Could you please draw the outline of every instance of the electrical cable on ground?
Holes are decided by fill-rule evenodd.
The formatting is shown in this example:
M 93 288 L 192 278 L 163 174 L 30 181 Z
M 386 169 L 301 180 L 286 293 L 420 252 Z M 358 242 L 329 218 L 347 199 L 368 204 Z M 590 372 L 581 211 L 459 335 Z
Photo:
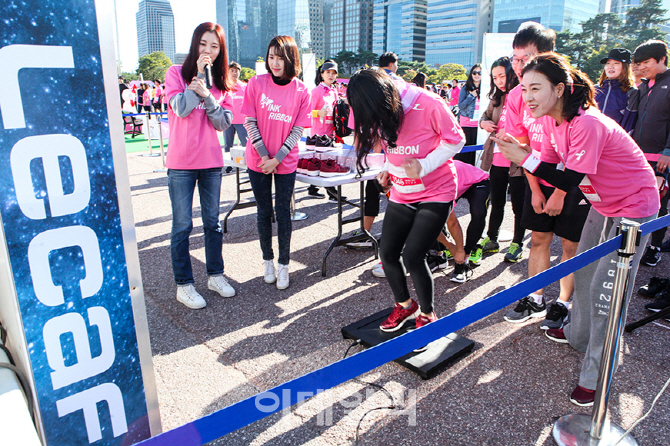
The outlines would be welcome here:
M 391 401 L 391 405 L 387 406 L 382 406 L 371 409 L 364 413 L 360 419 L 357 425 L 355 433 L 355 440 L 354 445 L 357 446 L 359 441 L 359 433 L 360 427 L 365 417 L 370 413 L 374 411 L 386 409 L 394 410 L 398 407 L 393 396 L 390 392 L 382 386 L 374 383 L 363 381 L 357 378 L 353 378 L 353 381 L 357 382 L 365 386 L 371 386 L 377 388 L 381 390 L 387 394 Z M 360 345 L 361 341 L 360 339 L 357 339 L 349 346 L 345 352 L 343 359 L 346 358 L 351 348 L 356 345 Z
M 647 412 L 644 415 L 634 422 L 632 426 L 627 430 L 624 433 L 618 441 L 613 446 L 617 446 L 631 431 L 651 413 L 657 401 L 667 388 L 670 383 L 670 378 L 669 378 L 656 396 L 652 402 L 651 406 Z

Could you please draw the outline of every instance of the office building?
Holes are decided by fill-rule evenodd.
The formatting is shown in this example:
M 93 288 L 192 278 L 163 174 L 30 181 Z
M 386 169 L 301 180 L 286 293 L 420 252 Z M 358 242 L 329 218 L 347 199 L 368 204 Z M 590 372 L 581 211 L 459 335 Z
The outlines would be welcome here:
M 323 0 L 323 6 L 322 4 L 323 11 L 324 33 L 324 50 L 325 58 L 328 58 L 336 54 L 336 52 L 332 52 L 331 48 L 332 22 L 332 9 L 334 4 L 334 0 Z
M 174 19 L 173 13 L 170 4 L 168 0 L 141 0 L 136 17 L 138 48 L 138 53 L 139 57 L 158 51 L 164 52 L 172 62 L 175 55 L 175 42 Z
M 216 0 L 216 12 L 217 22 L 223 27 L 226 34 L 228 50 L 228 61 L 236 61 L 247 68 L 254 68 L 256 60 L 260 57 L 265 58 L 268 43 L 278 33 L 275 25 L 277 21 L 277 1 L 253 0 Z
M 301 53 L 310 51 L 315 54 L 317 58 L 324 58 L 324 30 L 322 0 L 277 0 L 277 34 L 292 36 L 296 41 Z
M 468 68 L 481 60 L 483 34 L 492 32 L 492 0 L 428 0 L 427 5 L 428 10 L 426 44 L 426 55 L 425 62 L 431 66 L 438 66 L 448 63 L 456 63 Z
M 343 50 L 357 53 L 360 49 L 366 51 L 372 51 L 372 24 L 373 4 L 373 0 L 335 0 L 332 7 L 330 19 L 330 32 L 328 33 L 330 48 L 330 55 L 333 56 Z
M 544 3 L 533 0 L 495 0 L 493 19 L 493 32 L 504 33 L 515 33 L 522 22 L 529 21 L 535 21 L 557 32 L 569 30 L 573 32 L 581 32 L 581 23 L 592 18 L 599 12 L 600 0 L 583 0 L 579 1 L 563 0 L 554 0 Z
M 426 57 L 426 34 L 427 12 L 427 0 L 374 0 L 373 9 L 373 34 L 372 51 L 379 54 L 389 51 L 396 53 L 399 57 L 405 60 L 424 62 Z

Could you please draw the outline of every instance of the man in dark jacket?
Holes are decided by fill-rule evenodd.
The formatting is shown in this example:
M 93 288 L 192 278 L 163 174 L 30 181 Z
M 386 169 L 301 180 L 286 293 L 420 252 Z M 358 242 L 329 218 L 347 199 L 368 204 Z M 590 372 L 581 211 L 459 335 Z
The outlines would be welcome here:
M 640 94 L 640 101 L 638 111 L 638 118 L 633 136 L 635 140 L 647 157 L 651 165 L 655 169 L 660 191 L 664 186 L 670 164 L 670 71 L 667 66 L 668 62 L 668 51 L 667 46 L 663 41 L 650 40 L 637 47 L 633 57 L 641 72 L 643 79 L 639 86 Z M 656 266 L 660 260 L 660 248 L 667 228 L 663 228 L 654 232 L 650 239 L 650 244 L 641 260 L 642 264 L 649 266 Z M 661 199 L 660 217 L 668 214 L 668 196 L 666 193 Z

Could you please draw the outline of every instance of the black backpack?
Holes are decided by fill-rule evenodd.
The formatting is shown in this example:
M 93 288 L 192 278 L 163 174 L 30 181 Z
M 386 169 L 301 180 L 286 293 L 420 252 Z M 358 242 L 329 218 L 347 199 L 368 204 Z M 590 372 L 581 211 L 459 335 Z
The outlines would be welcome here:
M 343 138 L 350 135 L 352 131 L 348 126 L 348 121 L 350 110 L 350 106 L 343 99 L 339 99 L 335 105 L 333 112 L 333 121 L 334 125 L 335 133 L 339 138 Z

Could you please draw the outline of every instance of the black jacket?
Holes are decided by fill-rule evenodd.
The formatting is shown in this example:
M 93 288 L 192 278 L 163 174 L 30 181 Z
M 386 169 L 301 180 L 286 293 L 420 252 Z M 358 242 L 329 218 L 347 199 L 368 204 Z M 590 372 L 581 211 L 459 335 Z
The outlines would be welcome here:
M 640 97 L 638 117 L 633 136 L 635 141 L 645 153 L 661 153 L 665 155 L 670 155 L 670 68 L 663 73 L 657 75 L 653 86 L 649 89 L 648 80 L 644 79 L 639 86 Z

